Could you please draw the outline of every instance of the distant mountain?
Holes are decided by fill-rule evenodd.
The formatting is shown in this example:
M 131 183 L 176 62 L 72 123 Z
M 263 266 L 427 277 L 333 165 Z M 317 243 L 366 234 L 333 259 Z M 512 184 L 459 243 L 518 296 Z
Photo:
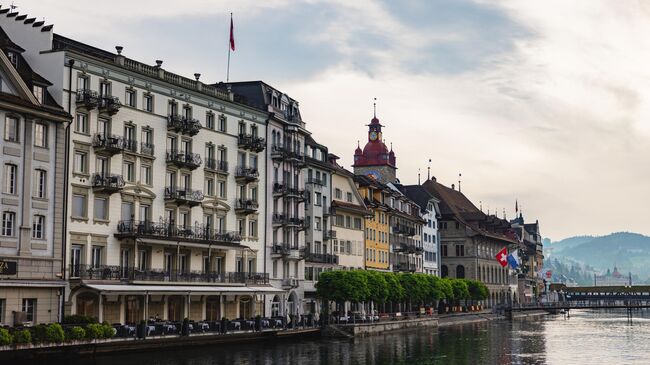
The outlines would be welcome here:
M 578 236 L 551 243 L 544 246 L 545 258 L 553 260 L 577 262 L 591 267 L 597 272 L 603 273 L 616 266 L 621 273 L 626 274 L 630 272 L 644 281 L 650 277 L 650 237 L 639 234 L 626 232 L 620 232 L 598 237 L 588 236 Z

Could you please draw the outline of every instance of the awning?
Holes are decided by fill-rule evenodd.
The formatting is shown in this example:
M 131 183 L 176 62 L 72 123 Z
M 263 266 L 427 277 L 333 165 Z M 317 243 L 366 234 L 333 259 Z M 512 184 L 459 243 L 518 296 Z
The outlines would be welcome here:
M 5 287 L 22 287 L 45 288 L 60 288 L 66 286 L 66 282 L 62 281 L 44 281 L 32 280 L 28 281 L 20 280 L 0 280 L 0 288 Z
M 285 290 L 280 289 L 269 286 L 216 286 L 160 285 L 139 285 L 117 284 L 113 285 L 109 284 L 84 284 L 85 287 L 102 292 L 118 294 L 187 294 L 237 295 L 270 294 L 286 294 Z

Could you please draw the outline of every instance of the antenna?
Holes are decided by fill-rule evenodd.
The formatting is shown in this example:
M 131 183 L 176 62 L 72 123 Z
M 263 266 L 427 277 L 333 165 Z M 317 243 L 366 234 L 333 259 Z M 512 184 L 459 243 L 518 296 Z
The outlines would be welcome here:
M 418 185 L 422 184 L 421 183 L 420 178 L 420 168 L 418 168 Z
M 377 98 L 375 96 L 373 104 L 373 115 L 375 119 L 376 117 L 376 102 Z
M 427 168 L 428 171 L 427 180 L 430 180 L 430 165 L 432 160 L 430 159 L 428 160 L 429 164 Z
M 460 172 L 458 175 L 459 179 L 458 182 L 458 186 L 459 190 L 457 191 L 461 192 L 461 176 L 462 176 Z

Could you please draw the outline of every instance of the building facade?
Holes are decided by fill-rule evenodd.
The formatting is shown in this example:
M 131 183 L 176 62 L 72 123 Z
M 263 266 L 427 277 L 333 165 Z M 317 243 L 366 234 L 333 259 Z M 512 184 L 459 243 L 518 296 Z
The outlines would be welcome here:
M 171 320 L 252 317 L 263 312 L 263 295 L 276 292 L 265 285 L 269 280 L 264 273 L 264 234 L 266 227 L 264 206 L 266 173 L 265 155 L 266 113 L 233 101 L 233 94 L 199 81 L 199 73 L 192 80 L 164 70 L 160 60 L 153 67 L 125 57 L 120 46 L 116 53 L 108 52 L 53 33 L 51 27 L 34 30 L 32 24 L 0 16 L 0 26 L 25 40 L 31 46 L 25 53 L 38 70 L 54 80 L 50 88 L 54 97 L 75 118 L 69 129 L 67 154 L 69 166 L 67 202 L 64 206 L 65 224 L 65 277 L 71 285 L 65 294 L 66 314 L 83 314 L 113 323 L 135 323 L 150 316 Z
M 440 277 L 463 278 L 478 280 L 486 284 L 490 294 L 486 304 L 490 306 L 517 301 L 517 275 L 506 267 L 502 267 L 496 259 L 496 254 L 503 248 L 517 248 L 519 243 L 510 227 L 510 223 L 497 217 L 485 214 L 479 209 L 463 194 L 455 189 L 454 185 L 450 188 L 439 183 L 433 177 L 421 184 L 428 192 L 440 201 L 440 213 L 439 225 L 441 266 L 440 267 Z
M 70 122 L 70 116 L 56 103 L 47 89 L 52 84 L 32 69 L 23 55 L 24 49 L 12 41 L 4 31 L 0 30 L 0 118 L 3 122 L 3 133 L 0 143 L 2 147 L 1 164 L 2 199 L 0 205 L 2 220 L 0 228 L 0 325 L 30 325 L 60 321 L 64 285 L 62 267 L 62 236 L 63 216 L 54 213 L 61 210 L 63 205 L 64 184 L 57 183 L 64 176 L 64 126 Z
M 303 314 L 304 304 L 305 231 L 310 223 L 305 220 L 305 203 L 307 199 L 304 174 L 306 165 L 305 158 L 305 139 L 309 134 L 301 117 L 297 101 L 291 98 L 286 94 L 260 81 L 227 84 L 234 93 L 241 96 L 241 101 L 266 113 L 268 149 L 267 149 L 266 168 L 269 174 L 266 183 L 267 194 L 266 203 L 268 212 L 266 226 L 266 269 L 270 276 L 270 282 L 274 287 L 286 291 L 286 295 L 268 295 L 265 301 L 266 314 L 288 316 Z
M 398 185 L 399 190 L 420 207 L 420 216 L 424 222 L 422 229 L 422 237 L 421 237 L 423 249 L 423 272 L 427 274 L 439 276 L 439 249 L 438 220 L 440 216 L 439 200 L 434 197 L 429 193 L 420 185 Z

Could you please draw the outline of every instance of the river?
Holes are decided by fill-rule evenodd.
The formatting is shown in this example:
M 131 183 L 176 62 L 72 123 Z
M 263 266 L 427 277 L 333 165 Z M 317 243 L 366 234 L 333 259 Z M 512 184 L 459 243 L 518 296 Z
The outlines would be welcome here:
M 146 365 L 150 364 L 173 365 L 242 364 L 338 364 L 348 365 L 393 364 L 417 365 L 422 364 L 548 364 L 650 364 L 650 312 L 636 312 L 631 322 L 627 319 L 625 311 L 612 312 L 596 311 L 572 311 L 569 318 L 560 315 L 534 319 L 488 322 L 465 325 L 458 325 L 431 330 L 424 329 L 389 332 L 381 335 L 351 340 L 334 339 L 264 342 L 242 345 L 221 345 L 208 348 L 189 348 L 183 351 L 161 351 L 153 353 L 116 355 L 95 358 L 94 364 Z M 92 360 L 86 359 L 78 362 L 85 365 L 92 364 Z

